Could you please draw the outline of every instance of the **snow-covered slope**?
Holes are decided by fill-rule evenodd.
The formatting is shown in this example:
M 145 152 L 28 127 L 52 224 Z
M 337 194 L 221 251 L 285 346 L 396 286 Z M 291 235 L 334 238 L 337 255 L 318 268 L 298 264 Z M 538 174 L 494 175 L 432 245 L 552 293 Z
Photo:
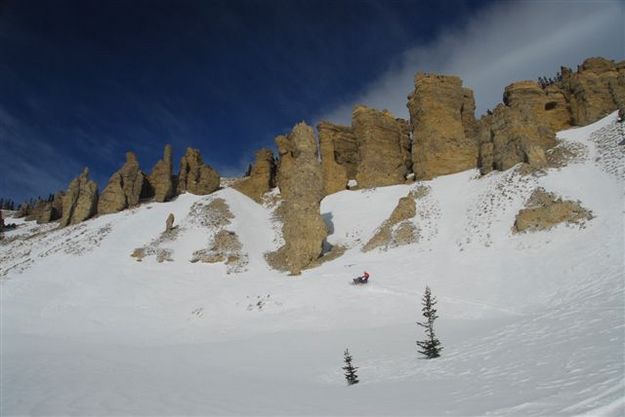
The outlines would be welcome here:
M 474 170 L 415 184 L 337 193 L 323 200 L 321 210 L 332 231 L 328 242 L 349 247 L 343 256 L 293 278 L 269 269 L 262 256 L 280 245 L 281 236 L 271 212 L 229 187 L 206 197 L 183 195 L 168 204 L 153 203 L 60 230 L 30 226 L 26 240 L 26 226 L 7 233 L 8 240 L 0 244 L 1 360 L 1 416 L 18 415 L 575 415 L 586 414 L 612 416 L 625 414 L 624 328 L 625 324 L 623 196 L 625 153 L 617 144 L 623 131 L 612 115 L 590 126 L 559 133 L 561 140 L 582 152 L 565 167 L 526 177 L 514 170 L 492 173 L 481 179 Z M 566 198 L 580 201 L 595 217 L 581 226 L 559 226 L 546 232 L 512 234 L 514 217 L 537 185 Z M 418 242 L 407 246 L 362 253 L 361 248 L 395 207 L 398 199 L 417 187 L 428 187 L 428 193 L 417 201 Z M 221 197 L 235 217 L 220 227 L 238 234 L 246 261 L 235 271 L 223 264 L 190 263 L 194 251 L 208 247 L 216 230 L 204 207 Z M 415 323 L 420 318 L 420 299 L 427 284 L 439 301 L 438 335 L 444 347 L 442 358 L 431 361 L 420 359 L 414 342 L 424 336 Z M 343 350 L 349 346 L 362 383 L 347 388 L 341 372 Z M 161 236 L 168 213 L 174 213 L 178 229 L 173 237 Z M 364 270 L 371 272 L 371 283 L 363 288 L 347 284 Z M 142 246 L 153 251 L 140 262 L 129 255 Z M 158 251 L 166 251 L 171 261 L 157 262 Z

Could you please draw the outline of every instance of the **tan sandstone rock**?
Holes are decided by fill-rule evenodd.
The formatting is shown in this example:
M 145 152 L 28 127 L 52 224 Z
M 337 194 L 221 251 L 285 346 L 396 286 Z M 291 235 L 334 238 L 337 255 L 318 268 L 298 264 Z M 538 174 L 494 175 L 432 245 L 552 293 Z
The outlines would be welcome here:
M 335 140 L 340 140 L 340 131 L 335 125 L 325 122 L 320 122 L 317 127 L 319 134 L 319 143 L 323 176 L 324 190 L 325 196 L 340 191 L 347 189 L 348 176 L 346 167 L 338 162 L 336 149 Z
M 532 169 L 539 169 L 546 166 L 546 160 L 545 151 L 556 145 L 555 135 L 548 125 L 538 119 L 532 111 L 524 107 L 517 107 L 513 108 L 500 104 L 495 109 L 493 113 L 486 116 L 481 119 L 479 164 L 481 172 L 485 174 L 493 170 L 506 170 L 522 162 L 528 163 Z
M 593 217 L 591 212 L 581 206 L 580 202 L 567 200 L 563 200 L 552 193 L 547 193 L 543 188 L 538 188 L 533 193 L 527 203 L 525 208 L 518 212 L 513 229 L 516 232 L 547 230 L 560 223 L 570 223 L 579 224 Z
M 288 136 L 280 136 L 276 138 L 280 154 L 280 158 L 278 182 L 283 200 L 282 206 L 280 210 L 283 220 L 283 237 L 285 241 L 285 245 L 272 255 L 268 256 L 268 261 L 274 266 L 281 264 L 294 275 L 299 274 L 302 269 L 321 256 L 323 246 L 323 242 L 327 234 L 326 226 L 320 214 L 320 202 L 324 195 L 322 169 L 317 157 L 317 146 L 312 128 L 302 122 L 296 125 Z
M 276 167 L 272 151 L 268 149 L 262 149 L 256 152 L 255 162 L 251 168 L 248 177 L 233 184 L 234 188 L 256 201 L 260 204 L 265 193 L 271 190 L 275 185 Z
M 570 108 L 563 92 L 559 87 L 553 84 L 544 89 L 540 87 L 538 83 L 534 81 L 520 81 L 511 84 L 506 87 L 504 93 L 504 104 L 509 107 L 523 111 L 531 111 L 541 123 L 546 124 L 553 130 L 557 131 L 570 128 L 572 124 Z
M 207 195 L 217 190 L 220 185 L 220 176 L 211 166 L 205 165 L 198 149 L 187 148 L 186 154 L 182 158 L 180 162 L 180 171 L 178 177 L 177 193 L 189 192 L 198 195 Z
M 114 213 L 139 204 L 145 180 L 145 176 L 140 169 L 139 164 L 134 153 L 128 152 L 126 155 L 126 162 L 121 169 L 112 175 L 107 185 L 100 195 L 97 209 L 99 214 L 103 214 Z
M 562 84 L 570 104 L 573 124 L 582 126 L 593 122 L 615 110 L 625 104 L 625 75 L 621 66 L 613 61 L 598 57 L 594 57 L 585 60 L 575 73 L 566 68 L 562 67 Z
M 408 221 L 416 215 L 416 201 L 417 195 L 427 193 L 420 189 L 418 192 L 413 191 L 399 200 L 397 205 L 387 220 L 386 219 L 377 230 L 373 237 L 366 243 L 362 249 L 364 253 L 380 247 L 388 248 L 389 247 L 400 246 L 415 242 L 417 237 L 416 228 L 413 223 Z
M 173 213 L 170 213 L 167 218 L 166 221 L 165 233 L 167 233 L 171 231 L 174 227 L 174 224 L 175 218 Z
M 415 78 L 415 89 L 409 97 L 408 106 L 410 112 L 413 137 L 412 153 L 413 169 L 417 179 L 428 179 L 438 176 L 462 171 L 477 167 L 478 151 L 478 145 L 477 138 L 472 135 L 476 129 L 474 122 L 474 113 L 475 106 L 472 94 L 463 87 L 460 78 L 452 76 L 418 73 Z
M 406 163 L 409 159 L 409 151 L 410 143 L 408 126 L 406 122 L 396 118 L 387 111 L 380 111 L 364 106 L 355 106 L 352 115 L 352 128 L 357 139 L 359 156 L 359 163 L 357 168 L 356 177 L 359 187 L 365 188 L 398 184 L 404 183 L 407 172 Z
M 164 149 L 163 155 L 163 159 L 159 160 L 154 166 L 148 180 L 154 194 L 154 200 L 158 202 L 164 202 L 170 200 L 174 195 L 175 190 L 173 180 L 173 166 L 172 149 L 171 145 L 167 144 Z
M 86 167 L 80 175 L 71 181 L 63 199 L 63 216 L 60 222 L 60 227 L 64 227 L 68 225 L 80 223 L 96 214 L 97 200 L 98 202 L 97 184 L 93 181 L 89 179 L 89 171 Z

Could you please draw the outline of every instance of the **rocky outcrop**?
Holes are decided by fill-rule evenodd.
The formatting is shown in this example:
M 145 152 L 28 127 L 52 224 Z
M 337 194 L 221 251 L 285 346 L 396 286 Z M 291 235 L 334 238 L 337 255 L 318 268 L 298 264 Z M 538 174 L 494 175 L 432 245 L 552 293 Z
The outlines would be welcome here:
M 24 207 L 25 213 L 25 220 L 30 221 L 35 221 L 39 224 L 45 224 L 60 219 L 63 213 L 62 204 L 64 193 L 62 192 L 56 192 L 52 199 L 44 200 L 39 200 L 31 206 Z
M 341 141 L 341 133 L 347 128 L 342 128 L 326 122 L 320 122 L 317 127 L 319 134 L 319 144 L 323 176 L 324 192 L 325 196 L 346 189 L 348 180 L 347 168 L 337 161 L 336 141 Z M 354 170 L 353 175 L 356 175 Z
M 173 213 L 170 213 L 167 218 L 166 221 L 165 233 L 167 233 L 174 229 L 174 224 L 175 218 Z
M 565 67 L 561 68 L 562 79 L 561 83 L 570 105 L 573 124 L 582 126 L 593 122 L 615 110 L 625 104 L 625 61 L 617 63 L 603 58 L 595 57 L 585 60 L 575 73 Z
M 173 166 L 172 149 L 171 145 L 167 144 L 164 149 L 163 155 L 163 159 L 159 160 L 154 166 L 148 180 L 154 196 L 154 200 L 158 202 L 164 202 L 170 200 L 174 195 L 175 190 L 173 178 Z
M 145 176 L 140 169 L 139 164 L 134 153 L 128 152 L 126 155 L 126 161 L 122 168 L 111 176 L 107 185 L 102 192 L 99 199 L 97 210 L 99 214 L 106 214 L 118 212 L 127 208 L 138 205 L 144 188 Z
M 417 179 L 428 179 L 438 176 L 462 171 L 477 167 L 478 151 L 477 137 L 473 136 L 475 131 L 474 112 L 475 106 L 472 93 L 467 89 L 463 88 L 460 78 L 452 76 L 418 73 L 415 78 L 415 89 L 409 97 L 408 106 L 410 112 L 413 137 L 412 154 L 413 170 Z
M 80 175 L 71 181 L 63 199 L 63 215 L 60 221 L 60 227 L 64 227 L 72 224 L 76 224 L 88 219 L 96 214 L 97 203 L 98 199 L 97 184 L 93 181 L 89 179 L 89 171 L 86 167 Z
M 544 89 L 540 87 L 538 83 L 534 81 L 520 81 L 510 84 L 505 88 L 503 100 L 505 105 L 513 109 L 516 109 L 522 112 L 532 112 L 537 120 L 546 125 L 555 132 L 572 127 L 572 121 L 570 107 L 566 99 L 564 91 L 554 84 L 549 86 Z
M 274 157 L 272 151 L 268 149 L 262 149 L 256 152 L 255 162 L 251 168 L 247 177 L 233 184 L 234 188 L 259 203 L 262 202 L 262 198 L 266 192 L 270 191 L 275 185 L 276 167 Z
M 280 154 L 278 183 L 283 200 L 280 211 L 283 219 L 283 226 L 282 231 L 285 245 L 276 252 L 268 257 L 268 261 L 275 266 L 281 265 L 295 275 L 300 273 L 302 269 L 321 256 L 323 243 L 327 233 L 325 224 L 320 214 L 320 202 L 324 194 L 322 169 L 317 157 L 317 146 L 312 128 L 302 122 L 296 125 L 288 136 L 280 136 L 276 138 Z
M 590 211 L 582 207 L 579 201 L 563 200 L 552 193 L 547 193 L 543 188 L 538 188 L 533 192 L 524 209 L 520 210 L 516 217 L 515 223 L 513 229 L 514 232 L 523 232 L 530 231 L 547 230 L 560 223 L 578 224 L 582 224 L 593 217 Z
M 396 118 L 387 111 L 380 111 L 364 106 L 355 106 L 352 115 L 352 128 L 357 139 L 359 158 L 359 163 L 357 168 L 356 177 L 359 186 L 364 188 L 399 184 L 403 183 L 408 172 L 406 166 L 410 158 L 410 142 L 409 131 L 407 122 Z
M 522 162 L 527 163 L 533 169 L 545 168 L 547 164 L 545 151 L 556 145 L 555 134 L 545 123 L 540 121 L 533 112 L 524 107 L 514 108 L 499 104 L 492 113 L 484 117 L 480 121 L 481 128 L 480 133 L 479 164 L 481 172 L 485 174 L 493 170 L 506 170 Z
M 207 195 L 217 190 L 220 185 L 220 176 L 211 166 L 205 165 L 198 149 L 187 148 L 186 154 L 182 158 L 180 162 L 180 171 L 178 177 L 177 191 L 179 194 L 187 191 L 193 194 L 200 195 Z
M 397 205 L 389 217 L 377 230 L 373 237 L 366 243 L 362 249 L 364 253 L 380 247 L 384 248 L 400 246 L 415 242 L 417 239 L 417 231 L 415 225 L 409 220 L 416 215 L 416 199 L 426 194 L 428 190 L 424 188 L 419 190 L 410 192 L 407 196 L 403 197 L 399 200 Z

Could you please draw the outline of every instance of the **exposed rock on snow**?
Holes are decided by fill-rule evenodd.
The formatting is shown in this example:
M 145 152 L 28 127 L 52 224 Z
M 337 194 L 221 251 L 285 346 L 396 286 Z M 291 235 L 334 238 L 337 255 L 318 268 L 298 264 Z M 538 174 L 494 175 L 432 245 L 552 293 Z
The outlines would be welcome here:
M 187 148 L 186 154 L 181 158 L 179 175 L 178 176 L 177 191 L 179 194 L 187 191 L 193 194 L 200 195 L 207 195 L 217 190 L 220 185 L 220 176 L 213 168 L 203 163 L 199 150 L 190 148 Z
M 261 204 L 263 196 L 275 186 L 276 167 L 272 151 L 268 149 L 262 149 L 256 152 L 255 162 L 251 169 L 249 176 L 234 183 L 232 187 Z
M 372 238 L 366 243 L 362 249 L 364 253 L 380 247 L 387 248 L 405 245 L 416 242 L 418 238 L 418 231 L 414 223 L 409 220 L 416 216 L 416 199 L 421 198 L 427 194 L 428 190 L 424 187 L 420 187 L 416 190 L 410 192 L 407 196 L 403 197 L 399 200 L 397 205 L 389 217 L 378 229 Z
M 171 231 L 174 227 L 174 222 L 175 218 L 173 213 L 170 213 L 167 218 L 166 220 L 166 224 L 165 231 L 166 233 Z
M 216 230 L 222 228 L 230 223 L 234 216 L 230 210 L 229 206 L 223 198 L 216 198 L 208 203 L 202 202 L 197 202 L 193 204 L 189 212 L 188 218 L 190 223 L 204 227 L 212 230 Z
M 244 271 L 248 261 L 248 255 L 242 252 L 242 245 L 237 234 L 231 230 L 222 229 L 215 234 L 208 249 L 202 249 L 194 252 L 190 262 L 195 263 L 195 262 L 216 263 L 223 262 L 228 266 L 227 273 L 235 273 Z
M 590 211 L 582 207 L 580 202 L 567 200 L 563 200 L 552 193 L 548 193 L 542 188 L 538 188 L 533 193 L 527 203 L 525 208 L 517 214 L 514 226 L 514 231 L 519 232 L 547 230 L 560 223 L 578 224 L 582 224 L 593 217 Z
M 79 223 L 91 217 L 96 214 L 96 210 L 98 198 L 97 189 L 97 184 L 93 181 L 89 179 L 89 173 L 88 168 L 85 168 L 80 176 L 72 180 L 66 193 L 63 199 L 63 216 L 60 221 L 60 227 L 64 227 L 73 224 Z
M 164 149 L 163 158 L 156 163 L 153 168 L 148 180 L 153 192 L 155 201 L 160 202 L 164 202 L 170 200 L 174 195 L 175 189 L 173 179 L 173 168 L 172 149 L 171 145 L 167 144 Z
M 243 247 L 236 232 L 224 228 L 229 225 L 234 217 L 226 201 L 222 198 L 217 198 L 206 204 L 199 202 L 192 206 L 188 217 L 191 224 L 199 225 L 209 230 L 213 235 L 208 248 L 201 249 L 194 251 L 191 257 L 190 262 L 218 263 L 223 262 L 228 266 L 227 273 L 236 273 L 245 271 L 245 267 L 248 262 L 248 255 L 242 251 Z
M 127 208 L 137 206 L 144 190 L 145 176 L 140 169 L 139 164 L 134 153 L 128 152 L 126 155 L 126 161 L 122 168 L 111 176 L 107 185 L 102 192 L 99 198 L 97 210 L 99 214 L 106 214 L 118 212 Z
M 475 121 L 473 112 L 475 108 L 472 93 L 463 88 L 461 78 L 454 76 L 418 73 L 415 78 L 415 89 L 409 97 L 408 106 L 410 112 L 413 138 L 412 153 L 413 171 L 418 179 L 430 179 L 437 176 L 450 174 L 477 167 L 478 145 L 475 135 Z

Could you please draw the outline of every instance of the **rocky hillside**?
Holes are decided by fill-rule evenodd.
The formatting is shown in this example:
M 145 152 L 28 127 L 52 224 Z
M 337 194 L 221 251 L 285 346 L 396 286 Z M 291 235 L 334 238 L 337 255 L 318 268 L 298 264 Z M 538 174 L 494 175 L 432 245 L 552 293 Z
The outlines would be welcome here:
M 298 275 L 303 268 L 317 265 L 328 250 L 327 231 L 318 208 L 323 197 L 348 189 L 355 190 L 410 183 L 474 169 L 484 175 L 494 170 L 505 171 L 521 164 L 527 174 L 565 163 L 554 132 L 591 123 L 619 108 L 625 109 L 625 61 L 615 62 L 601 58 L 588 58 L 575 71 L 562 67 L 559 78 L 549 82 L 519 81 L 505 88 L 502 104 L 477 120 L 473 92 L 456 76 L 418 73 L 415 77 L 415 86 L 408 98 L 409 120 L 402 120 L 389 113 L 359 105 L 354 107 L 351 126 L 340 126 L 324 121 L 317 125 L 318 136 L 303 122 L 296 125 L 290 134 L 276 136 L 277 158 L 267 149 L 258 150 L 254 164 L 244 178 L 232 184 L 233 188 L 260 203 L 274 187 L 278 187 L 280 206 L 275 212 L 283 222 L 282 232 L 284 247 L 266 258 L 272 267 Z M 98 194 L 97 185 L 89 179 L 87 169 L 69 185 L 67 191 L 55 195 L 54 200 L 20 208 L 19 214 L 42 223 L 58 220 L 61 227 L 82 222 L 97 215 L 106 215 L 135 207 L 143 202 L 165 202 L 182 194 L 209 195 L 220 188 L 220 176 L 212 167 L 205 165 L 198 150 L 189 148 L 181 160 L 178 175 L 173 175 L 172 148 L 167 144 L 162 160 L 158 161 L 149 175 L 143 172 L 134 154 L 129 151 L 125 164 L 113 174 L 102 192 Z M 562 204 L 552 204 L 540 210 L 525 211 L 518 224 L 521 231 L 532 214 L 564 210 Z M 391 239 L 414 240 L 413 233 L 408 226 L 400 225 L 401 231 L 386 231 L 384 235 L 401 235 Z
M 320 186 L 313 195 L 298 196 L 304 189 L 294 170 L 299 165 L 309 179 L 323 178 L 322 164 L 314 156 L 313 130 L 302 124 L 280 141 L 282 163 L 278 182 L 287 195 L 272 189 L 256 201 L 230 186 L 206 195 L 184 193 L 169 202 L 146 201 L 131 208 L 60 228 L 55 223 L 41 224 L 5 216 L 6 222 L 19 224 L 0 241 L 0 287 L 2 358 L 1 415 L 69 414 L 310 415 L 600 415 L 623 415 L 624 361 L 623 205 L 625 178 L 625 147 L 618 145 L 625 132 L 614 113 L 594 124 L 557 133 L 555 147 L 545 152 L 546 167 L 535 171 L 522 164 L 483 175 L 477 167 L 457 173 L 403 184 L 339 191 L 321 198 Z M 420 298 L 427 284 L 439 299 L 437 331 L 444 348 L 442 357 L 433 361 L 420 360 L 414 343 L 424 335 L 417 325 Z M 293 279 L 271 267 L 266 259 L 292 245 L 303 258 L 312 240 L 322 245 L 322 255 Z M 349 346 L 362 383 L 346 388 L 341 371 L 342 353 Z M 271 165 L 261 152 L 255 175 L 269 177 Z M 348 285 L 364 269 L 372 275 L 366 288 Z M 79 195 L 90 186 L 85 174 L 74 183 Z M 300 240 L 287 240 L 302 221 Z M 328 236 L 316 231 L 318 215 Z

